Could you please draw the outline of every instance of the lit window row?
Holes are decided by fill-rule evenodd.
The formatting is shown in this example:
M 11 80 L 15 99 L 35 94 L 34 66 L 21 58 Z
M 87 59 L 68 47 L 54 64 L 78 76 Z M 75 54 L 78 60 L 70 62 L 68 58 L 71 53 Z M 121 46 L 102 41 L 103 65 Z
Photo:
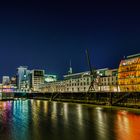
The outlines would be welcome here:
M 129 79 L 119 79 L 118 82 L 119 85 L 123 85 L 136 84 L 140 84 L 140 78 L 133 78 Z
M 125 72 L 119 73 L 118 77 L 119 79 L 124 78 L 129 78 L 136 77 L 140 77 L 140 71 L 133 71 L 129 72 Z
M 140 84 L 138 85 L 128 85 L 120 86 L 119 85 L 120 91 L 125 91 L 123 92 L 127 91 L 132 92 L 136 91 L 134 92 L 139 92 L 140 90 Z
M 140 70 L 140 64 L 132 64 L 134 65 L 121 66 L 119 68 L 118 72 L 132 71 L 136 71 Z

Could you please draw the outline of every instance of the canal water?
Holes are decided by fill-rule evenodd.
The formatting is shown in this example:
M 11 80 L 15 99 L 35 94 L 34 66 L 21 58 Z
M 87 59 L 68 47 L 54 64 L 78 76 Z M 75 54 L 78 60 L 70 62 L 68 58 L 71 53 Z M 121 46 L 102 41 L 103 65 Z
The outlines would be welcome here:
M 40 100 L 20 100 L 22 99 L 14 101 L 0 101 L 0 140 L 140 140 L 140 114 L 137 112 L 133 112 L 118 108 L 119 109 L 102 108 L 104 107 L 87 105 L 65 103 L 51 102 Z

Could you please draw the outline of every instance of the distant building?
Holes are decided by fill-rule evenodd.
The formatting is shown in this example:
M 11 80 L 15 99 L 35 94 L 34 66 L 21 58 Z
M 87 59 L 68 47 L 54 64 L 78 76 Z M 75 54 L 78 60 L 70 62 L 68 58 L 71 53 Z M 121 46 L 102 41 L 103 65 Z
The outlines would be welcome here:
M 24 91 L 28 91 L 30 88 L 30 79 L 29 74 L 30 76 L 30 69 L 29 71 L 27 66 L 19 66 L 21 67 L 17 68 L 17 85 L 18 89 Z
M 5 85 L 9 85 L 10 83 L 10 77 L 8 76 L 3 76 L 2 79 L 2 84 Z
M 17 83 L 17 78 L 18 77 L 15 76 L 11 77 L 10 82 L 12 84 L 16 85 Z
M 62 81 L 58 81 L 46 83 L 39 86 L 39 91 L 41 92 L 50 93 L 57 92 L 61 92 L 62 93 L 66 91 L 66 85 L 64 80 L 60 80 Z
M 117 69 L 112 69 L 114 70 L 106 68 L 104 69 L 97 69 L 96 71 L 97 75 L 97 79 L 96 77 L 95 82 L 93 86 L 96 92 L 97 91 L 103 92 L 112 91 L 113 92 L 117 91 L 118 86 L 117 85 Z M 67 87 L 66 92 L 87 92 L 89 89 L 90 84 L 91 86 L 91 76 L 89 71 L 86 72 L 78 73 L 68 75 L 64 75 L 64 78 L 67 86 L 65 87 Z
M 43 84 L 44 84 L 44 80 L 45 72 L 44 70 L 32 70 L 31 73 L 31 87 L 32 91 L 39 91 L 39 86 Z
M 88 71 L 86 72 L 74 73 L 72 74 L 64 75 L 64 79 L 66 87 L 65 90 L 65 92 L 84 92 L 88 91 L 89 87 L 91 83 L 91 79 L 90 72 Z
M 46 84 L 41 86 L 41 91 L 44 92 L 76 92 L 74 93 L 82 92 L 86 92 L 88 91 L 92 81 L 92 78 L 89 71 L 84 72 L 76 73 L 65 75 L 64 76 L 64 80 L 54 82 Z M 96 70 L 97 76 L 96 80 L 95 78 L 96 84 L 94 82 L 93 88 L 94 86 L 95 92 L 108 92 L 110 91 L 113 92 L 117 92 L 118 90 L 118 70 L 116 69 L 110 69 L 106 68 L 104 69 L 100 69 Z

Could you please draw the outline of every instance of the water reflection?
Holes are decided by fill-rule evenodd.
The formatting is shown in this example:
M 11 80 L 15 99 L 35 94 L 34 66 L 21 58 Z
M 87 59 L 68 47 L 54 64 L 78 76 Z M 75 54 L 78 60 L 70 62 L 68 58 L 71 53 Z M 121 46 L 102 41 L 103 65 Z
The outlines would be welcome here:
M 83 118 L 82 120 L 83 115 L 82 111 L 82 107 L 79 103 L 79 105 L 77 105 L 77 110 L 78 116 L 78 120 L 80 127 L 81 128 L 83 124 L 82 122 Z
M 48 102 L 44 102 L 43 106 L 44 108 L 44 110 L 43 110 L 46 115 L 48 111 Z
M 14 101 L 0 101 L 0 139 L 13 140 L 39 140 L 50 139 L 55 140 L 64 139 L 68 140 L 75 139 L 85 140 L 89 139 L 104 140 L 139 140 L 140 134 L 140 115 L 124 110 L 119 110 L 105 109 L 101 107 L 84 106 L 79 104 L 60 103 L 56 102 L 52 102 L 37 100 L 18 100 Z
M 116 127 L 116 131 L 118 140 L 120 139 L 122 140 L 126 140 L 127 137 L 127 140 L 139 140 L 140 138 L 140 117 L 131 113 L 130 113 L 126 111 L 119 111 L 117 112 Z
M 96 119 L 96 126 L 97 130 L 98 134 L 97 132 L 98 136 L 97 135 L 98 139 L 105 140 L 107 140 L 109 136 L 108 135 L 108 131 L 107 133 L 108 129 L 108 122 L 109 124 L 108 119 L 106 114 L 103 110 L 103 108 L 99 107 L 97 107 L 96 110 L 97 118 L 96 116 L 97 121 Z
M 64 111 L 63 109 L 64 115 L 64 120 L 67 125 L 68 119 L 68 104 L 66 103 L 62 104 L 64 105 Z
M 56 119 L 57 109 L 57 103 L 55 102 L 54 101 L 52 105 L 52 109 L 51 118 L 53 123 L 55 123 L 57 118 Z

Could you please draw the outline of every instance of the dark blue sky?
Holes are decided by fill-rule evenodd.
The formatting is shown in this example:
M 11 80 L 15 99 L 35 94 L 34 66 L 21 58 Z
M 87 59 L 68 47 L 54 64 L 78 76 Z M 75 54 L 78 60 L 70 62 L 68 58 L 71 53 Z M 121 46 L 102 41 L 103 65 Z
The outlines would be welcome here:
M 92 65 L 97 68 L 109 67 L 114 68 L 118 67 L 120 60 L 125 56 L 136 53 L 140 53 L 140 5 L 136 3 L 121 2 L 109 1 L 111 2 L 103 1 L 95 2 L 84 1 L 86 2 L 78 1 L 70 2 L 52 1 L 52 3 L 45 1 L 25 1 L 21 0 L 20 2 L 8 1 L 0 4 L 0 72 L 0 76 L 5 75 L 14 75 L 16 72 L 16 68 L 21 65 L 25 65 L 29 66 L 29 69 L 38 68 L 45 69 L 49 73 L 57 74 L 60 76 L 66 73 L 69 67 L 69 61 L 71 58 L 74 72 L 78 72 L 88 70 L 85 53 L 85 49 L 88 48 L 91 57 Z

